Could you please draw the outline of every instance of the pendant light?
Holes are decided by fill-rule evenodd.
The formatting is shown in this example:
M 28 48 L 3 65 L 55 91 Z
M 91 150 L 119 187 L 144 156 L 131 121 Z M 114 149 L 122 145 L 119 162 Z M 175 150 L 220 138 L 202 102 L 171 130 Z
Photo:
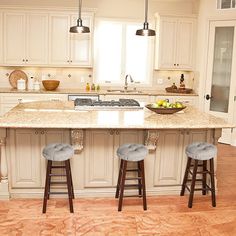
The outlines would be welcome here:
M 136 31 L 136 35 L 143 36 L 154 36 L 156 35 L 155 30 L 149 29 L 149 23 L 147 22 L 148 8 L 148 0 L 145 0 L 145 20 L 144 24 L 143 29 L 140 29 Z
M 81 14 L 82 0 L 79 0 L 79 9 L 78 13 L 79 12 L 77 21 L 77 25 L 75 26 L 70 27 L 70 33 L 90 33 L 90 31 L 89 27 L 83 26 L 82 23 Z

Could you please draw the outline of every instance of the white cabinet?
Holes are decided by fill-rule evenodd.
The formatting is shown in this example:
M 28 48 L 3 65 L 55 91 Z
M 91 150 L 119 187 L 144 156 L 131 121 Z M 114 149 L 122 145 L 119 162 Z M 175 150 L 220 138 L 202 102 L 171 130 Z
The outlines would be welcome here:
M 18 104 L 22 102 L 42 101 L 51 100 L 67 101 L 67 95 L 65 94 L 24 94 L 18 93 L 14 94 L 10 93 L 4 93 L 0 94 L 1 103 L 0 106 L 0 115 L 3 115 L 14 107 Z
M 1 11 L 0 14 L 0 50 L 1 48 L 0 53 L 0 64 L 4 63 L 3 62 L 3 15 Z
M 108 187 L 115 186 L 117 182 L 119 163 L 119 159 L 116 154 L 116 151 L 119 146 L 125 143 L 143 143 L 143 131 L 129 130 L 130 131 L 110 130 L 86 130 L 85 153 L 85 188 L 94 187 Z
M 16 11 L 17 12 L 4 12 L 4 57 L 3 64 L 12 65 L 40 65 L 48 63 L 48 18 L 47 14 L 39 13 L 24 13 Z
M 10 161 L 12 170 L 11 173 L 11 188 L 39 188 L 44 186 L 46 165 L 46 162 L 44 158 L 41 153 L 44 146 L 50 143 L 60 142 L 69 143 L 69 131 L 56 129 L 52 130 L 48 129 L 10 129 Z
M 210 142 L 210 135 L 209 131 L 205 130 L 165 130 L 159 132 L 159 136 L 156 153 L 156 157 L 154 177 L 154 186 L 162 186 L 181 185 L 186 165 L 187 158 L 185 153 L 185 149 L 187 145 L 193 142 L 197 142 L 201 141 Z
M 50 14 L 50 43 L 49 52 L 50 64 L 54 65 L 75 66 L 91 66 L 91 33 L 82 35 L 78 34 L 73 34 L 69 32 L 70 27 L 76 24 L 77 16 L 68 14 L 54 14 L 56 15 Z M 84 15 L 83 18 L 83 24 L 89 27 L 92 32 L 92 15 Z
M 192 17 L 179 17 L 163 16 L 157 15 L 157 29 L 156 27 L 158 37 L 156 38 L 155 63 L 155 69 L 160 70 L 170 69 L 175 70 L 193 70 L 194 56 L 195 33 L 196 23 L 196 19 Z

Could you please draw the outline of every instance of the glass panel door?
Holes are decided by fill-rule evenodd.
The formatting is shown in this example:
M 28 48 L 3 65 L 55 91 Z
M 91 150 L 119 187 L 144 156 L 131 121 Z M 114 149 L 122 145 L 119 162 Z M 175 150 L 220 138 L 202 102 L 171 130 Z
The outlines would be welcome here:
M 210 102 L 210 111 L 212 111 L 228 113 L 229 105 L 230 88 L 231 82 L 232 59 L 233 53 L 234 31 L 234 27 L 215 27 L 215 42 L 214 46 L 213 67 L 212 75 L 211 96 L 212 98 Z

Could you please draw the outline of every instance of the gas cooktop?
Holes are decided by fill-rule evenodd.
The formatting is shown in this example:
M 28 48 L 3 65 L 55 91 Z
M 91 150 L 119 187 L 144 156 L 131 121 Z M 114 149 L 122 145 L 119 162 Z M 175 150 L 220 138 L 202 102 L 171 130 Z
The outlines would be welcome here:
M 136 100 L 132 99 L 121 99 L 117 100 L 105 101 L 100 100 L 96 101 L 89 98 L 76 98 L 74 101 L 75 108 L 76 110 L 95 109 L 131 109 L 142 109 L 142 108 L 139 103 Z

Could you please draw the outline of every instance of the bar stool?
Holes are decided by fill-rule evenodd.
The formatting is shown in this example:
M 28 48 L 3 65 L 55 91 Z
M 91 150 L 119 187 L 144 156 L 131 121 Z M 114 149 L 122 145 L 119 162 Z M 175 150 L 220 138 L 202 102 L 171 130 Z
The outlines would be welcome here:
M 190 193 L 188 205 L 189 208 L 192 208 L 193 198 L 194 195 L 194 191 L 202 191 L 202 195 L 206 195 L 206 192 L 210 190 L 211 191 L 212 201 L 212 206 L 215 207 L 216 205 L 215 189 L 214 170 L 214 158 L 217 154 L 217 147 L 212 144 L 211 144 L 204 142 L 196 142 L 198 143 L 193 143 L 187 146 L 185 151 L 188 158 L 184 177 L 182 185 L 182 189 L 180 195 L 183 196 L 185 192 L 186 187 Z M 195 188 L 195 182 L 198 181 L 202 182 L 202 188 Z M 207 174 L 210 174 L 211 186 L 208 185 L 206 180 L 207 178 Z M 198 174 L 202 174 L 202 178 L 197 180 L 196 175 Z M 188 181 L 191 181 L 191 186 L 190 188 L 186 185 Z M 210 169 L 211 170 L 208 170 L 207 165 L 207 161 L 209 161 Z M 198 171 L 198 167 L 202 167 L 202 171 Z M 189 173 L 192 177 L 192 179 L 188 179 L 188 178 Z M 192 160 L 195 163 L 191 164 Z M 193 170 L 191 170 L 191 167 L 193 167 Z
M 138 187 L 139 195 L 137 196 L 142 197 L 143 197 L 143 209 L 147 211 L 146 193 L 145 180 L 144 163 L 144 159 L 147 154 L 148 154 L 148 150 L 144 145 L 138 144 L 124 144 L 117 149 L 117 155 L 121 160 L 120 164 L 119 175 L 116 190 L 115 198 L 119 198 L 118 208 L 118 212 L 122 210 L 123 196 L 125 187 Z M 137 169 L 127 169 L 127 163 L 130 162 L 137 162 Z M 138 177 L 126 178 L 126 172 L 136 172 L 138 173 Z M 138 184 L 126 184 L 125 186 L 125 180 L 138 180 Z
M 45 184 L 44 197 L 43 204 L 43 208 L 42 212 L 46 214 L 47 201 L 49 198 L 50 194 L 68 194 L 69 201 L 70 211 L 72 214 L 74 212 L 72 199 L 74 199 L 74 194 L 72 178 L 71 172 L 70 161 L 69 159 L 74 155 L 74 150 L 72 146 L 68 144 L 58 143 L 54 143 L 48 145 L 44 148 L 42 153 L 44 157 L 48 160 L 47 165 L 46 179 Z M 50 188 L 52 184 L 66 184 L 67 186 L 67 192 L 52 192 L 51 193 Z M 50 177 L 54 177 L 57 176 L 65 176 L 66 178 L 66 182 L 64 181 L 56 181 L 52 182 Z M 60 168 L 65 169 L 66 174 L 60 174 L 52 173 L 52 169 L 57 169 L 55 168 L 59 169 Z M 64 162 L 65 164 L 66 165 L 54 166 L 52 164 L 52 162 Z

